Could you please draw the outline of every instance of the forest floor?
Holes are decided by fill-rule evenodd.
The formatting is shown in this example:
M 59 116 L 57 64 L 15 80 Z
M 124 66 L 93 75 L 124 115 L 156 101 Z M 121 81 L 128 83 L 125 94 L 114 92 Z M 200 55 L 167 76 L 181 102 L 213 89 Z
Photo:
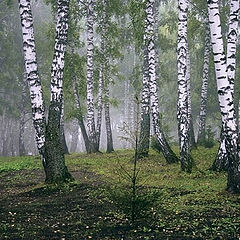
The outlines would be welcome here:
M 151 151 L 149 159 L 142 159 L 138 164 L 137 195 L 135 207 L 136 211 L 134 224 L 131 220 L 131 182 L 129 177 L 132 173 L 134 151 L 130 150 L 121 150 L 111 154 L 74 154 L 67 156 L 67 165 L 75 179 L 73 183 L 54 186 L 44 186 L 44 175 L 39 157 L 0 157 L 0 239 L 58 239 L 62 240 L 75 239 L 190 239 L 240 239 L 240 195 L 232 195 L 225 191 L 227 179 L 226 173 L 216 173 L 208 170 L 217 152 L 217 147 L 210 149 L 200 147 L 192 152 L 197 166 L 191 174 L 181 173 L 179 164 L 167 165 L 161 155 Z

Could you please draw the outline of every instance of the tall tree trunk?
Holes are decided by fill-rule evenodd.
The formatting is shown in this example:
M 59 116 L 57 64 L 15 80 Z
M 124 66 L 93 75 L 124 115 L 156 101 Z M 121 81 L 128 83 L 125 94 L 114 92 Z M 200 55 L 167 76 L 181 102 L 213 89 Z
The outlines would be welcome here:
M 93 40 L 94 36 L 93 32 L 94 16 L 94 0 L 88 0 L 88 4 L 87 25 L 87 121 L 88 133 L 89 139 L 91 143 L 91 150 L 92 152 L 96 152 L 98 151 L 97 146 L 97 141 L 95 125 L 94 111 L 93 90 L 93 55 L 94 47 Z
M 45 168 L 46 164 L 44 155 L 45 133 L 45 129 L 46 125 L 43 100 L 41 82 L 38 73 L 35 42 L 34 35 L 32 14 L 30 0 L 19 0 L 19 7 L 22 29 L 23 45 L 24 57 L 24 61 L 27 78 L 30 94 L 31 103 L 32 109 L 32 117 L 33 123 L 36 133 L 36 141 L 38 150 L 42 158 L 43 164 Z
M 98 91 L 98 95 L 97 112 L 97 122 L 96 131 L 97 145 L 97 149 L 99 149 L 100 145 L 101 130 L 102 122 L 102 118 L 103 100 L 103 70 L 103 66 L 100 66 L 99 73 Z
M 202 80 L 201 97 L 201 101 L 199 119 L 199 130 L 198 135 L 197 142 L 203 145 L 206 139 L 206 120 L 207 104 L 207 100 L 208 80 L 209 65 L 210 53 L 210 44 L 211 44 L 209 23 L 208 19 L 206 19 L 205 36 L 205 45 L 204 54 L 203 73 Z
M 70 152 L 72 153 L 76 152 L 77 147 L 78 143 L 78 131 L 79 127 L 76 121 L 73 121 L 73 129 L 71 132 L 72 139 L 71 137 Z
M 80 102 L 80 98 L 78 93 L 78 89 L 76 80 L 76 76 L 74 74 L 73 79 L 73 86 L 75 101 L 75 105 L 78 111 L 77 114 L 76 118 L 77 118 L 81 131 L 83 138 L 85 146 L 87 153 L 91 153 L 91 149 L 92 149 L 90 145 L 92 145 L 91 144 L 89 140 L 85 126 L 83 119 L 82 111 Z
M 98 107 L 97 120 L 97 127 L 96 131 L 97 137 L 97 147 L 99 150 L 100 143 L 101 131 L 102 119 L 103 99 L 102 100 L 103 92 L 103 86 L 105 69 L 106 65 L 105 56 L 105 46 L 106 24 L 106 4 L 107 4 L 106 0 L 103 0 L 103 7 L 101 20 L 100 24 L 101 28 L 101 47 L 100 45 L 101 62 L 99 72 L 98 100 L 98 104 L 97 109 Z
M 231 96 L 232 94 L 232 99 L 234 102 L 234 81 L 235 77 L 236 59 L 236 47 L 238 32 L 238 20 L 239 4 L 239 0 L 231 0 L 230 2 L 229 0 L 230 7 L 229 22 L 228 26 L 227 45 L 227 64 L 226 62 L 227 79 L 229 84 L 230 90 L 229 89 Z M 212 169 L 218 171 L 227 171 L 229 167 L 229 162 L 226 144 L 226 141 L 224 132 L 224 128 L 222 128 L 220 139 L 220 144 L 217 157 L 216 158 L 213 164 Z M 234 104 L 233 107 L 234 109 Z
M 46 164 L 45 170 L 46 174 L 46 182 L 51 183 L 67 181 L 74 179 L 69 172 L 65 164 L 65 160 L 60 128 L 61 113 L 63 108 L 63 80 L 64 60 L 66 48 L 68 31 L 69 0 L 58 0 L 57 3 L 58 5 L 57 14 L 56 35 L 55 40 L 54 55 L 52 64 L 51 75 L 51 99 L 50 103 L 49 112 L 48 123 L 46 129 L 46 142 L 45 146 Z
M 19 156 L 24 156 L 26 153 L 24 142 L 24 136 L 25 120 L 25 111 L 23 111 L 25 110 L 21 111 L 20 115 L 19 128 Z
M 24 73 L 23 77 L 22 88 L 22 95 L 21 100 L 20 113 L 19 130 L 19 154 L 20 156 L 24 156 L 26 153 L 24 142 L 24 136 L 25 120 L 26 110 L 27 92 L 26 94 L 27 88 L 27 77 L 25 73 Z
M 189 4 L 188 0 L 178 0 L 178 11 L 179 15 L 178 16 L 179 20 L 178 25 L 178 34 L 177 49 L 178 57 L 177 55 L 178 77 L 178 120 L 179 128 L 178 126 L 179 131 L 180 153 L 181 169 L 187 172 L 191 172 L 193 164 L 193 160 L 191 155 L 190 138 L 189 140 L 190 124 L 188 110 L 188 92 L 187 75 L 186 77 L 187 69 L 187 50 L 188 46 L 187 41 L 187 16 Z
M 142 91 L 141 112 L 141 117 L 140 132 L 138 148 L 138 156 L 139 158 L 143 157 L 147 157 L 149 152 L 150 134 L 150 100 L 149 79 L 149 74 L 148 70 L 149 66 L 148 65 L 148 54 L 146 34 L 144 34 L 144 57 L 143 70 L 142 87 Z M 147 23 L 145 20 L 145 32 L 146 30 Z
M 123 126 L 126 125 L 125 127 L 128 126 L 130 130 L 130 123 L 129 119 L 130 113 L 130 102 L 129 97 L 130 93 L 129 88 L 130 82 L 129 84 L 129 79 L 127 79 L 124 83 L 124 119 Z M 130 146 L 130 142 L 128 141 L 124 141 L 123 148 L 126 149 L 124 148 L 129 148 Z
M 157 91 L 156 76 L 156 64 L 155 47 L 155 43 L 154 28 L 155 24 L 154 11 L 154 0 L 148 0 L 146 6 L 147 28 L 146 36 L 147 38 L 148 60 L 148 66 L 149 78 L 150 100 L 151 105 L 152 117 L 154 132 L 161 147 L 162 151 L 163 154 L 168 164 L 169 163 L 173 163 L 178 161 L 178 160 L 175 154 L 170 147 L 160 127 L 159 120 L 158 97 Z
M 63 147 L 64 154 L 69 154 L 69 152 L 66 141 L 64 127 L 64 101 L 63 99 L 62 108 L 60 120 L 60 136 Z
M 188 118 L 190 126 L 189 127 L 189 134 L 190 146 L 191 148 L 195 148 L 198 146 L 196 146 L 194 130 L 192 114 L 192 108 L 191 91 L 191 83 L 190 66 L 191 66 L 190 61 L 190 56 L 189 47 L 187 44 L 187 71 L 186 75 L 187 81 L 188 101 Z
M 106 126 L 107 140 L 107 153 L 110 153 L 114 151 L 113 144 L 112 133 L 111 124 L 110 115 L 110 111 L 109 94 L 109 88 L 108 84 L 105 88 L 105 101 L 104 105 L 105 111 L 105 122 Z
M 238 140 L 237 127 L 234 107 L 232 89 L 229 82 L 227 69 L 226 58 L 224 51 L 223 40 L 221 32 L 221 24 L 220 20 L 218 0 L 212 0 L 208 2 L 208 10 L 210 26 L 212 46 L 213 47 L 214 61 L 216 74 L 218 93 L 220 108 L 222 119 L 222 130 L 225 141 L 226 148 L 229 165 L 228 172 L 228 180 L 227 187 L 229 191 L 239 193 L 240 191 L 240 161 L 238 151 Z

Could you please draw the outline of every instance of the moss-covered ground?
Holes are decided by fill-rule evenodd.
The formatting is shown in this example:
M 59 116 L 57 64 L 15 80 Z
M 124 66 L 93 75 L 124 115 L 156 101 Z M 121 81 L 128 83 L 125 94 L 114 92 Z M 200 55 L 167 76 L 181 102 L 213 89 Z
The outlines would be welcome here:
M 181 173 L 179 164 L 167 165 L 164 160 L 162 155 L 151 151 L 149 158 L 143 159 L 138 162 L 137 196 L 137 205 L 136 222 L 132 223 L 129 203 L 131 202 L 131 182 L 128 175 L 132 174 L 134 150 L 120 150 L 110 154 L 73 154 L 65 157 L 69 170 L 75 178 L 75 182 L 58 186 L 44 186 L 44 174 L 39 157 L 26 157 L 0 158 L 0 239 L 105 239 L 240 239 L 240 195 L 232 195 L 225 191 L 227 180 L 227 174 L 208 171 L 214 159 L 217 151 L 217 147 L 210 149 L 200 147 L 192 152 L 197 166 L 191 174 Z

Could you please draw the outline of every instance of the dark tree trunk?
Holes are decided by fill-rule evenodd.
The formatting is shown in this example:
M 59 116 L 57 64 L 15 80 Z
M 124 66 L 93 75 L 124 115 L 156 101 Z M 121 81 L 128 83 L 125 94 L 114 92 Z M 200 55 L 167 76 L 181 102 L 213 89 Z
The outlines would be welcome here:
M 150 138 L 150 114 L 143 114 L 142 117 L 141 123 L 141 127 L 139 139 L 138 156 L 139 158 L 146 157 L 147 157 L 149 152 Z
M 77 147 L 78 143 L 78 127 L 79 129 L 77 122 L 76 124 L 74 120 L 73 126 L 73 130 L 71 136 L 72 134 L 72 137 L 70 147 L 70 151 L 71 153 L 76 152 Z
M 144 64 L 143 68 L 144 68 L 143 80 L 142 95 L 141 116 L 141 125 L 139 141 L 138 148 L 138 156 L 139 158 L 143 157 L 147 157 L 149 152 L 150 134 L 150 96 L 149 83 L 148 62 L 148 53 L 146 44 L 145 42 L 144 53 Z
M 64 154 L 69 154 L 68 146 L 67 145 L 65 136 L 64 129 L 62 129 L 60 130 L 61 134 L 61 140 L 63 147 Z
M 57 109 L 61 109 L 61 103 L 53 102 L 52 102 L 49 108 L 49 112 L 48 123 L 46 127 L 46 134 L 45 151 L 44 155 L 45 159 L 45 165 L 44 167 L 46 175 L 46 179 L 45 182 L 48 183 L 56 183 L 65 182 L 73 180 L 73 178 L 69 172 L 65 164 L 64 151 L 63 146 L 60 135 L 60 118 L 61 112 Z
M 229 166 L 229 163 L 226 148 L 223 132 L 223 130 L 221 130 L 220 139 L 220 143 L 218 151 L 218 153 L 214 162 L 211 168 L 211 170 L 215 171 L 219 171 L 219 172 L 223 171 L 227 171 Z
M 109 98 L 109 90 L 108 85 L 105 93 L 105 99 L 106 97 L 104 106 L 105 108 L 105 121 L 106 125 L 107 139 L 107 153 L 110 153 L 114 151 L 113 144 L 112 134 L 111 125 L 110 115 Z
M 27 75 L 25 72 L 23 76 L 22 89 L 21 103 L 20 110 L 20 114 L 19 131 L 19 154 L 20 156 L 24 156 L 26 153 L 24 142 L 24 136 L 25 120 L 26 111 L 27 95 Z
M 51 74 L 51 100 L 49 109 L 49 113 L 48 122 L 46 128 L 46 140 L 44 152 L 45 162 L 44 166 L 46 174 L 46 182 L 49 183 L 67 182 L 68 181 L 73 180 L 73 178 L 69 172 L 65 164 L 64 151 L 62 142 L 61 131 L 61 123 L 63 107 L 63 75 L 65 59 L 65 54 L 67 41 L 68 29 L 69 1 L 70 0 L 58 0 L 57 22 L 56 27 L 56 35 L 55 40 L 54 55 L 52 63 Z
M 64 154 L 69 154 L 68 146 L 67 145 L 65 136 L 64 123 L 64 99 L 62 96 L 62 108 L 60 120 L 60 133 L 61 141 L 63 146 Z
M 21 111 L 20 116 L 19 131 L 19 156 L 24 156 L 26 153 L 24 142 L 24 135 L 25 119 L 24 121 L 25 117 L 25 112 L 23 111 Z
M 7 129 L 9 129 L 9 118 L 8 120 L 5 114 L 3 125 L 4 123 L 5 128 L 4 126 L 2 138 L 3 143 L 2 156 L 8 156 L 8 140 L 7 133 Z
M 190 127 L 189 125 L 190 129 L 189 128 L 190 131 L 189 133 L 190 137 L 190 147 L 193 149 L 197 149 L 197 145 L 195 140 L 195 136 L 193 123 L 192 116 L 190 119 Z
M 91 147 L 91 143 L 87 134 L 85 126 L 83 119 L 81 106 L 80 102 L 80 98 L 78 92 L 78 88 L 75 74 L 73 77 L 73 86 L 75 101 L 75 105 L 78 111 L 76 117 L 78 121 L 81 131 L 83 137 L 86 150 L 87 153 L 92 153 L 92 151 L 93 147 Z

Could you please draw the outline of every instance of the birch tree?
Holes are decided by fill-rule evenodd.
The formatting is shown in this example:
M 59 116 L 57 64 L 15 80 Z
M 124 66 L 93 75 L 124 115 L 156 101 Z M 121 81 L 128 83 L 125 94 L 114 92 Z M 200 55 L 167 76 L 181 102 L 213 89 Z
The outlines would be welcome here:
M 219 102 L 222 119 L 222 132 L 225 142 L 227 155 L 229 163 L 228 172 L 228 181 L 227 185 L 228 191 L 239 193 L 240 191 L 240 163 L 238 149 L 238 139 L 237 128 L 233 98 L 231 83 L 228 78 L 228 73 L 227 69 L 226 56 L 224 52 L 223 38 L 222 38 L 220 17 L 219 12 L 219 0 L 208 0 L 208 10 L 210 27 L 212 47 L 213 49 L 214 60 L 216 76 Z
M 104 104 L 105 114 L 106 133 L 107 133 L 107 153 L 110 153 L 114 151 L 113 144 L 112 133 L 111 122 L 110 115 L 110 111 L 109 94 L 109 86 L 108 84 L 105 88 L 105 94 L 104 96 L 105 100 Z
M 94 152 L 98 151 L 97 146 L 97 142 L 95 125 L 94 108 L 93 86 L 93 57 L 94 45 L 93 41 L 94 37 L 93 29 L 94 21 L 94 0 L 88 0 L 87 21 L 87 123 L 89 139 L 91 144 L 91 151 Z
M 201 100 L 199 118 L 199 129 L 197 142 L 199 143 L 203 143 L 205 142 L 206 130 L 206 122 L 207 102 L 208 82 L 209 65 L 210 51 L 210 43 L 211 45 L 210 33 L 209 22 L 207 18 L 205 21 L 206 26 L 205 27 L 205 42 L 204 55 L 203 72 L 202 79 L 201 96 Z
M 146 5 L 147 30 L 146 31 L 147 42 L 148 58 L 148 66 L 150 99 L 152 117 L 154 134 L 155 134 L 158 141 L 161 147 L 162 151 L 163 154 L 168 164 L 169 163 L 177 162 L 178 160 L 176 156 L 172 150 L 167 142 L 165 137 L 160 127 L 159 118 L 159 107 L 157 90 L 156 77 L 156 63 L 155 40 L 155 36 L 154 31 L 155 25 L 154 8 L 155 0 L 147 0 Z
M 191 156 L 191 151 L 189 137 L 190 126 L 188 104 L 188 90 L 187 75 L 186 77 L 187 71 L 187 53 L 188 49 L 187 38 L 187 16 L 189 4 L 188 0 L 179 0 L 178 3 L 178 20 L 179 18 L 178 27 L 177 54 L 178 82 L 178 114 L 177 112 L 179 135 L 180 151 L 180 155 L 181 169 L 187 172 L 191 172 L 193 163 L 193 160 Z
M 150 100 L 149 79 L 149 72 L 148 59 L 147 38 L 146 34 L 147 30 L 147 19 L 145 19 L 145 24 L 144 45 L 144 49 L 143 53 L 144 57 L 143 68 L 142 89 L 141 110 L 141 121 L 140 128 L 141 126 L 140 133 L 139 142 L 138 153 L 139 157 L 148 157 L 150 138 Z
M 227 69 L 226 68 L 227 73 L 227 77 L 229 84 L 230 90 L 232 97 L 233 101 L 234 99 L 234 82 L 235 78 L 236 60 L 236 48 L 238 32 L 238 22 L 239 4 L 239 0 L 233 0 L 229 1 L 230 11 L 228 21 L 227 47 L 227 59 L 226 63 Z M 220 144 L 217 157 L 213 164 L 212 168 L 213 170 L 222 171 L 227 171 L 229 166 L 228 155 L 226 147 L 226 142 L 224 133 L 223 132 L 224 130 L 223 127 L 221 132 L 220 139 Z
M 60 119 L 60 136 L 63 147 L 64 154 L 69 154 L 69 152 L 65 136 L 64 125 L 64 100 L 63 98 L 62 107 Z
M 103 4 L 102 15 L 100 21 L 101 35 L 100 52 L 101 60 L 99 72 L 98 91 L 98 103 L 97 110 L 98 108 L 97 119 L 97 131 L 96 129 L 97 137 L 97 142 L 98 148 L 99 150 L 101 131 L 102 120 L 103 100 L 103 90 L 104 78 L 104 74 L 106 66 L 105 56 L 105 52 L 106 24 L 106 4 L 107 4 L 106 0 L 103 0 Z
M 186 77 L 187 85 L 188 103 L 188 111 L 189 129 L 189 135 L 190 147 L 192 148 L 196 148 L 195 136 L 194 131 L 193 121 L 192 112 L 192 106 L 191 89 L 191 82 L 190 65 L 190 56 L 189 47 L 187 44 L 187 70 Z
M 35 42 L 34 35 L 32 14 L 30 0 L 19 0 L 19 8 L 22 27 L 23 44 L 24 58 L 25 66 L 30 93 L 32 108 L 33 122 L 36 133 L 36 138 L 37 146 L 43 160 L 43 164 L 46 175 L 46 182 L 51 183 L 71 180 L 73 179 L 66 166 L 65 161 L 60 134 L 60 121 L 62 106 L 62 86 L 64 63 L 64 57 L 65 53 L 68 29 L 68 22 L 69 0 L 57 0 L 57 13 L 56 34 L 54 52 L 51 73 L 51 100 L 49 110 L 48 122 L 46 126 L 44 107 L 41 83 L 38 73 Z
M 30 0 L 19 0 L 19 10 L 21 21 L 22 29 L 23 45 L 24 59 L 25 69 L 27 77 L 28 87 L 29 85 L 30 96 L 32 111 L 32 117 L 33 123 L 36 133 L 36 142 L 38 150 L 42 157 L 43 164 L 45 167 L 44 151 L 46 122 L 45 121 L 45 110 L 43 101 L 43 97 L 41 83 L 38 72 L 38 68 L 37 63 L 35 42 L 33 26 L 33 21 Z
M 90 143 L 85 126 L 83 118 L 82 108 L 81 107 L 80 98 L 78 93 L 78 89 L 76 77 L 75 72 L 73 72 L 73 90 L 74 94 L 75 104 L 77 110 L 77 114 L 76 117 L 78 121 L 80 127 L 84 142 L 87 153 L 91 153 L 91 148 Z

